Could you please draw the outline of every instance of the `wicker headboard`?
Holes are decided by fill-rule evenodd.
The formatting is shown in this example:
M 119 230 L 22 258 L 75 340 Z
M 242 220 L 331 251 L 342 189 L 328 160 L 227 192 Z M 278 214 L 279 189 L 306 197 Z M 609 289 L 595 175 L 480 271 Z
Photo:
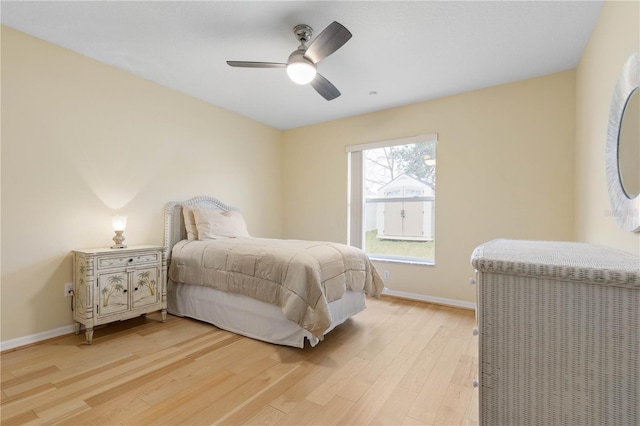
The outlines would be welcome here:
M 168 262 L 171 257 L 171 252 L 174 245 L 178 242 L 187 238 L 182 209 L 183 206 L 196 206 L 206 208 L 216 209 L 225 211 L 234 210 L 238 210 L 238 208 L 227 205 L 212 197 L 204 196 L 195 197 L 183 202 L 170 202 L 166 203 L 164 211 L 164 236 L 165 258 Z

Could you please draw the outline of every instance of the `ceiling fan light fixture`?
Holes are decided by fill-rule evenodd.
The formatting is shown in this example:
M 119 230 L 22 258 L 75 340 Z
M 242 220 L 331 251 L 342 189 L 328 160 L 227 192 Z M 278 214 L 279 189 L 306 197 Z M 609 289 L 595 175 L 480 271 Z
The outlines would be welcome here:
M 302 85 L 310 83 L 315 77 L 317 73 L 316 66 L 303 56 L 305 51 L 299 49 L 291 54 L 288 60 L 287 69 L 287 74 L 292 81 L 298 84 Z
M 315 77 L 317 73 L 316 68 L 312 65 L 308 63 L 304 62 L 295 62 L 287 65 L 287 73 L 290 79 L 294 82 L 301 85 L 307 84 L 311 82 Z

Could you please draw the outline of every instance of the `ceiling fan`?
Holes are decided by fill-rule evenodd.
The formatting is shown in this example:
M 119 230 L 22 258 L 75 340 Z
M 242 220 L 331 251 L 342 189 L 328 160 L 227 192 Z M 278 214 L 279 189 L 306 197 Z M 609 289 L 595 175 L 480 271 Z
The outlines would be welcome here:
M 313 31 L 311 27 L 303 24 L 297 25 L 292 30 L 301 44 L 289 57 L 287 63 L 238 61 L 227 61 L 227 64 L 233 67 L 260 68 L 287 68 L 287 73 L 291 80 L 298 84 L 310 84 L 317 92 L 327 100 L 336 99 L 341 93 L 334 85 L 321 75 L 317 73 L 316 65 L 321 60 L 332 54 L 346 43 L 353 36 L 343 25 L 334 21 L 328 26 L 307 46 L 312 36 Z

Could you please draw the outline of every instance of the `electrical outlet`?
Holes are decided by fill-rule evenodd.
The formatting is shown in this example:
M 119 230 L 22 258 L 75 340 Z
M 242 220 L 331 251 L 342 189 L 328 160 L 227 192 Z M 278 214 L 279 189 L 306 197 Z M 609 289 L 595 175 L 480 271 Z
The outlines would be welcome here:
M 73 288 L 73 284 L 71 283 L 65 283 L 64 294 L 65 297 L 70 297 L 72 296 Z
M 388 270 L 384 270 L 383 274 L 383 278 L 385 279 L 389 279 L 390 278 L 390 274 Z

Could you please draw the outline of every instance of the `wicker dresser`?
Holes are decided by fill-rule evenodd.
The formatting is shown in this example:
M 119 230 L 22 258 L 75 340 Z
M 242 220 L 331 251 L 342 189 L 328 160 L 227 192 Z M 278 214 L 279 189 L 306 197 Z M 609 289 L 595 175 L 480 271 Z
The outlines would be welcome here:
M 640 258 L 603 247 L 580 243 L 506 240 L 495 240 L 475 248 L 471 261 L 477 272 L 478 293 L 480 420 L 480 425 L 640 425 Z

